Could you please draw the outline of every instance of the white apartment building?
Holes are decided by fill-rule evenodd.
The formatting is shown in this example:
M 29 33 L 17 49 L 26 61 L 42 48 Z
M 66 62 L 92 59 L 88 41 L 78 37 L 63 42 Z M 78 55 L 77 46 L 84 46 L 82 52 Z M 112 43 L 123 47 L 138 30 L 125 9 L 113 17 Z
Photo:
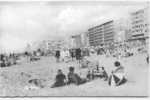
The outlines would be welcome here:
M 144 39 L 148 37 L 149 29 L 148 13 L 148 8 L 143 8 L 145 9 L 141 9 L 135 12 L 131 13 L 131 28 L 132 40 Z

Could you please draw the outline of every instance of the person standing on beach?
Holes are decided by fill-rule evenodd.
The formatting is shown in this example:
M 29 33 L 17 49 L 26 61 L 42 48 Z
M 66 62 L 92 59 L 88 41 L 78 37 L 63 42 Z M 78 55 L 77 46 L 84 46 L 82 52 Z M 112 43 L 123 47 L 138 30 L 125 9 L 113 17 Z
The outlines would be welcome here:
M 56 55 L 55 53 L 56 61 L 57 62 L 59 62 L 60 56 L 60 51 L 58 50 L 56 50 Z

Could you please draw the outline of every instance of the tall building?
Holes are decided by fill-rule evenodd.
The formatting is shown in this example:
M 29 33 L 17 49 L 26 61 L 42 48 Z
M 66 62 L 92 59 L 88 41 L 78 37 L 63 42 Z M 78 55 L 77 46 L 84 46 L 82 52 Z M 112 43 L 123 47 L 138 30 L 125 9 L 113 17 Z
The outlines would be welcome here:
M 88 30 L 89 38 L 89 42 L 90 46 L 97 46 L 102 45 L 105 44 L 103 45 L 108 44 L 114 42 L 115 38 L 113 37 L 115 36 L 114 29 L 114 21 L 112 20 L 107 22 L 106 22 L 100 25 L 93 27 L 89 29 Z
M 108 44 L 114 42 L 115 38 L 115 32 L 114 25 L 114 21 L 113 20 L 108 22 L 107 22 L 103 24 L 104 38 L 104 44 Z
M 145 9 L 141 9 L 135 12 L 131 13 L 131 32 L 132 38 L 130 39 L 134 40 L 137 40 L 144 39 L 148 37 L 149 30 L 148 15 L 148 8 L 143 8 Z

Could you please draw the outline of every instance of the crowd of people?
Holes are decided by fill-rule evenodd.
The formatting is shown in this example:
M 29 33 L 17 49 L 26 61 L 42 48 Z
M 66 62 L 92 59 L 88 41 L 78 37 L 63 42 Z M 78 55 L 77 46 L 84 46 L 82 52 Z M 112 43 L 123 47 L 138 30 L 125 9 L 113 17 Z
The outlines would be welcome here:
M 82 59 L 86 56 L 89 56 L 93 54 L 102 55 L 104 55 L 108 57 L 115 57 L 119 59 L 122 57 L 129 57 L 137 54 L 142 53 L 148 52 L 148 50 L 146 46 L 146 44 L 138 43 L 140 44 L 136 43 L 126 43 L 122 44 L 116 44 L 104 46 L 99 46 L 91 47 L 83 48 L 67 49 L 62 49 L 56 50 L 55 57 L 56 57 L 56 61 L 58 62 L 62 61 L 66 61 L 67 62 L 69 57 L 73 61 L 75 58 L 80 63 Z
M 74 58 L 83 66 L 87 67 L 88 65 L 88 60 L 84 65 L 84 57 L 86 56 L 90 56 L 91 54 L 104 55 L 107 57 L 115 57 L 119 60 L 120 58 L 133 56 L 134 55 L 145 53 L 147 53 L 146 60 L 147 63 L 149 63 L 149 57 L 148 52 L 147 45 L 142 43 L 143 42 L 138 42 L 140 43 L 128 43 L 113 45 L 105 47 L 99 47 L 83 48 L 82 49 L 80 48 L 74 49 L 74 52 L 67 50 L 69 51 L 65 50 L 69 53 L 67 53 L 68 58 L 69 56 L 73 59 Z M 112 86 L 113 85 L 118 86 L 126 82 L 127 80 L 125 76 L 124 68 L 119 61 L 116 61 L 114 64 L 115 67 L 113 68 L 116 68 L 112 71 L 110 76 L 108 76 L 107 72 L 104 67 L 101 67 L 97 66 L 96 69 L 91 70 L 93 71 L 88 71 L 86 79 L 82 79 L 78 74 L 74 73 L 74 68 L 70 67 L 69 70 L 67 82 L 66 81 L 66 77 L 63 73 L 61 69 L 59 70 L 58 71 L 58 77 L 59 75 L 63 77 L 62 80 L 60 82 L 59 79 L 56 75 L 56 83 L 51 87 L 56 87 L 58 86 L 65 85 L 69 83 L 73 83 L 77 84 L 77 85 L 81 83 L 81 84 L 89 81 L 94 79 L 96 77 L 104 78 L 105 81 L 108 81 L 108 84 Z M 57 50 L 56 53 L 55 58 L 56 56 L 57 61 L 60 61 L 61 55 L 61 51 Z M 61 82 L 63 83 L 60 85 Z
M 119 58 L 122 57 L 129 57 L 133 55 L 135 55 L 139 53 L 146 52 L 148 51 L 145 45 L 140 42 L 136 43 L 132 42 L 134 43 L 129 43 L 119 44 L 115 45 L 115 44 L 107 46 L 104 47 L 104 46 L 89 47 L 85 48 L 79 48 L 69 49 L 63 48 L 65 49 L 59 49 L 55 51 L 56 52 L 51 55 L 54 55 L 56 59 L 56 62 L 60 62 L 62 61 L 67 62 L 76 60 L 80 63 L 82 63 L 85 56 L 90 56 L 92 54 L 102 55 L 106 55 L 107 57 L 111 57 L 110 56 Z M 38 49 L 38 50 L 32 52 L 16 53 L 4 54 L 0 54 L 0 65 L 1 67 L 5 67 L 17 64 L 17 61 L 22 57 L 26 57 L 29 62 L 40 60 L 40 56 L 46 56 L 44 52 L 42 50 Z M 148 64 L 149 62 L 149 56 L 147 52 L 147 56 L 146 60 Z
M 0 54 L 0 67 L 4 67 L 14 65 L 18 62 L 16 62 L 18 59 L 18 54 L 13 53 L 9 55 L 5 54 Z
M 59 49 L 53 52 L 56 52 L 52 55 L 56 58 L 56 62 L 58 63 L 63 62 L 74 61 L 76 60 L 82 67 L 87 68 L 90 61 L 84 60 L 85 56 L 90 56 L 93 54 L 99 55 L 103 55 L 107 57 L 115 57 L 119 59 L 121 58 L 119 57 L 128 57 L 141 53 L 147 53 L 146 62 L 149 63 L 149 56 L 148 51 L 145 45 L 141 44 L 142 45 L 126 44 L 117 44 L 119 45 L 114 45 L 103 47 L 102 46 L 96 47 L 83 48 L 65 49 Z M 96 78 L 105 79 L 103 80 L 108 82 L 108 85 L 113 85 L 118 86 L 126 82 L 127 80 L 125 76 L 124 68 L 122 64 L 118 61 L 117 61 L 115 62 L 114 63 L 114 70 L 108 76 L 108 73 L 103 66 L 96 65 L 96 66 L 87 72 L 86 78 L 81 78 L 81 76 L 79 74 L 75 73 L 75 67 L 71 66 L 67 75 L 66 77 L 62 70 L 63 69 L 59 69 L 55 78 L 55 83 L 51 86 L 52 88 L 61 86 L 68 85 L 73 83 L 77 85 L 83 84 L 90 81 L 94 80 Z M 10 66 L 16 64 L 17 64 L 17 59 L 18 61 L 21 56 L 28 58 L 30 62 L 40 60 L 40 57 L 45 55 L 44 54 L 41 50 L 40 50 L 38 50 L 31 53 L 27 52 L 19 54 L 15 53 L 9 55 L 1 54 L 0 57 L 0 65 L 1 67 Z
M 125 75 L 124 68 L 119 61 L 115 61 L 117 62 L 114 62 L 114 69 L 110 75 L 109 77 L 107 73 L 107 72 L 104 67 L 99 67 L 97 64 L 96 68 L 93 69 L 88 71 L 86 77 L 87 78 L 82 78 L 81 76 L 76 73 L 75 72 L 75 68 L 71 66 L 70 68 L 69 66 L 69 71 L 66 78 L 65 74 L 61 71 L 63 70 L 59 69 L 55 78 L 55 83 L 50 87 L 53 88 L 58 87 L 71 84 L 80 85 L 98 78 L 101 79 L 105 79 L 103 80 L 108 82 L 108 85 L 114 86 L 118 86 L 124 84 L 127 80 Z
M 56 50 L 55 56 L 56 58 L 56 62 L 65 61 L 66 62 L 70 60 L 71 57 L 71 61 L 75 61 L 73 60 L 75 59 L 80 62 L 83 56 L 85 56 L 85 52 L 84 54 L 85 50 L 81 50 L 81 48 L 78 48 L 74 49 L 68 49 Z
M 30 52 L 26 52 L 26 51 L 22 53 L 15 53 L 5 54 L 7 53 L 3 54 L 5 53 L 0 54 L 0 67 L 7 67 L 18 64 L 19 63 L 19 59 L 20 61 L 22 57 L 25 58 L 27 58 L 27 63 L 29 61 L 30 62 L 40 60 L 40 56 L 43 56 L 45 54 L 41 51 L 40 50 L 39 48 L 37 51 Z
M 55 79 L 56 79 L 56 81 L 52 86 L 52 88 L 61 86 L 68 85 L 72 83 L 77 84 L 75 85 L 79 85 L 82 84 L 86 82 L 86 79 L 81 78 L 78 74 L 74 72 L 74 67 L 70 67 L 69 70 L 69 72 L 66 79 L 65 73 L 64 75 L 61 69 L 59 69 Z

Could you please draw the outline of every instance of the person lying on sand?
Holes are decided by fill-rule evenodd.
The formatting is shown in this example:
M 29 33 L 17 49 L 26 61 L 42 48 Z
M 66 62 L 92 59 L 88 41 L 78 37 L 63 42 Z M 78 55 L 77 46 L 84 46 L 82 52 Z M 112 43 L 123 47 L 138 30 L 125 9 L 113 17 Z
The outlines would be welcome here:
M 86 79 L 81 78 L 78 74 L 74 73 L 74 67 L 70 67 L 69 70 L 68 76 L 68 80 L 67 84 L 68 84 L 75 83 L 73 84 L 79 85 L 87 82 Z
M 28 82 L 29 84 L 24 87 L 25 90 L 35 90 L 39 89 L 44 88 L 44 86 L 43 82 L 47 80 L 41 79 L 32 79 L 28 80 Z

